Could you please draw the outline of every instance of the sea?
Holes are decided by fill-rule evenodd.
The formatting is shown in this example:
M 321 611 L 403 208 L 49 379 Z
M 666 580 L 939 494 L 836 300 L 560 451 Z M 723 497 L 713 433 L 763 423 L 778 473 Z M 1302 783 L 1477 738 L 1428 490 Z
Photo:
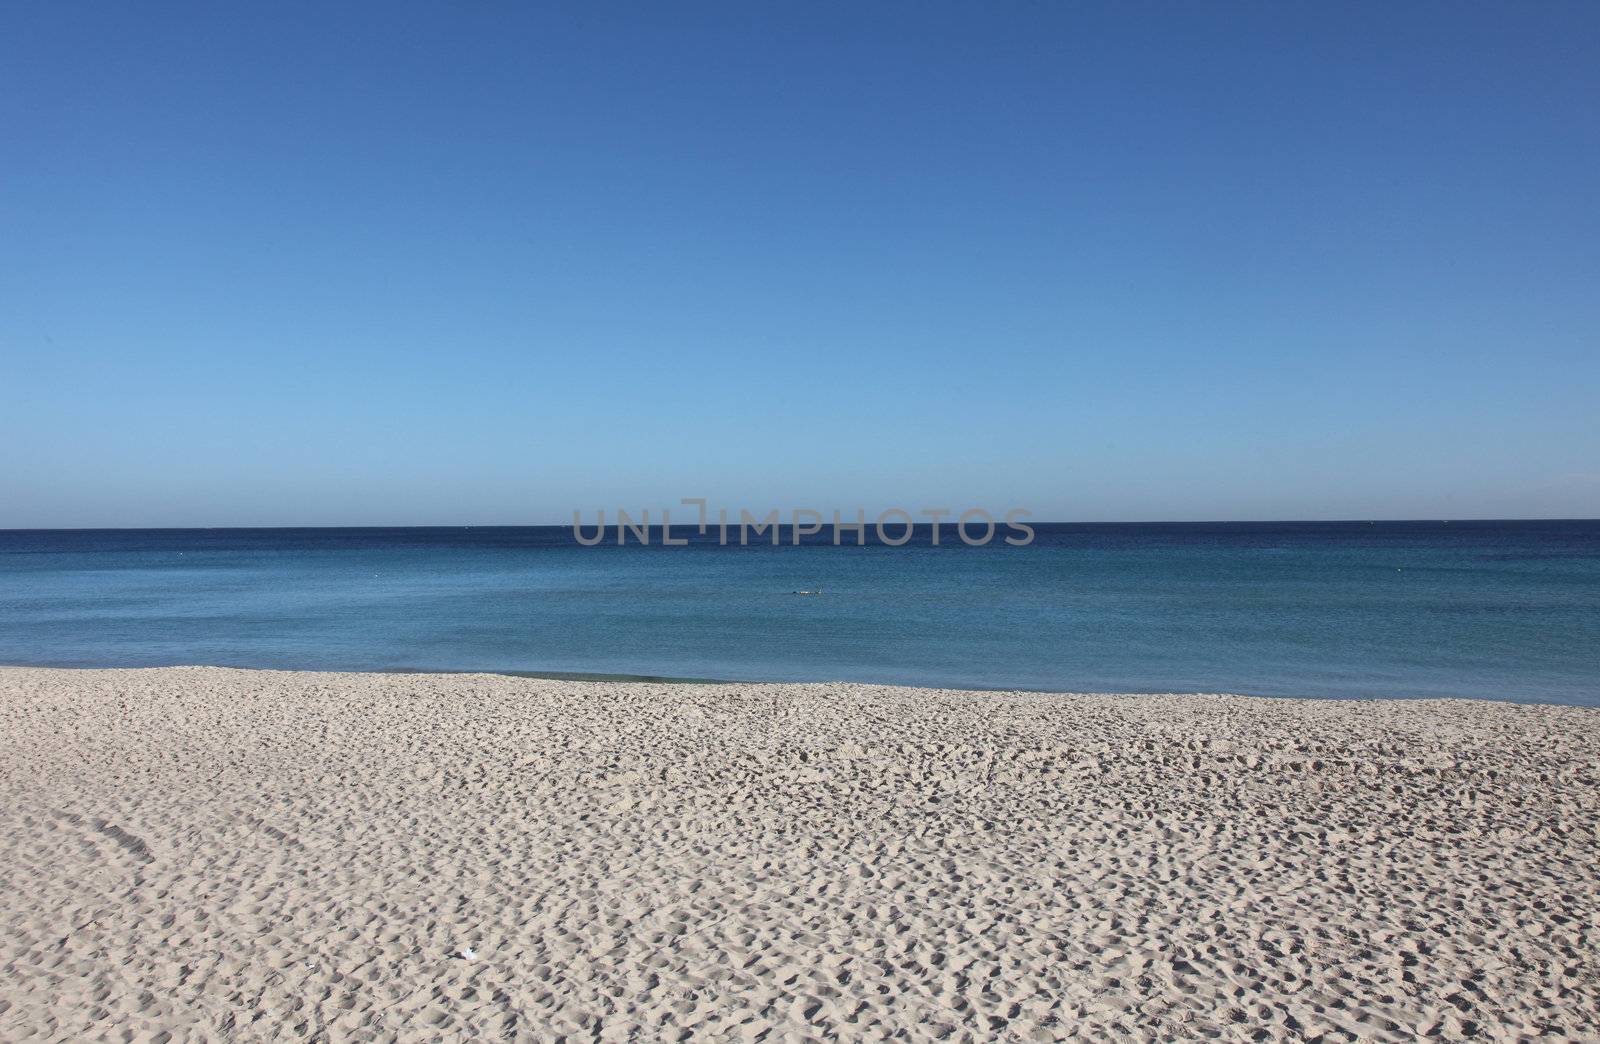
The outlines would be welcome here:
M 1453 697 L 1600 705 L 1600 521 L 1409 521 L 1312 523 L 1035 524 L 1032 544 L 966 546 L 947 524 L 936 547 L 925 524 L 904 545 L 833 543 L 830 531 L 741 546 L 687 531 L 688 546 L 580 544 L 570 527 L 291 528 L 0 531 L 0 664 L 75 667 L 139 667 L 194 664 L 306 670 L 475 671 L 567 676 L 714 680 L 853 681 L 957 688 L 1129 693 L 1208 692 L 1332 698 Z

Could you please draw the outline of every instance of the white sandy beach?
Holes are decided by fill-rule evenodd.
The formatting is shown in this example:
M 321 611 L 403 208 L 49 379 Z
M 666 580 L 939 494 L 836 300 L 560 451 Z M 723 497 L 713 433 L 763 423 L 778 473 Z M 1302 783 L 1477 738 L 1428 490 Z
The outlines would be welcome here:
M 1325 702 L 1210 696 L 1083 696 L 949 692 L 848 685 L 686 685 L 538 680 L 494 676 L 313 674 L 180 668 L 133 671 L 0 670 L 0 919 L 0 1040 L 910 1040 L 1600 1038 L 1600 801 L 1600 710 L 1475 702 Z

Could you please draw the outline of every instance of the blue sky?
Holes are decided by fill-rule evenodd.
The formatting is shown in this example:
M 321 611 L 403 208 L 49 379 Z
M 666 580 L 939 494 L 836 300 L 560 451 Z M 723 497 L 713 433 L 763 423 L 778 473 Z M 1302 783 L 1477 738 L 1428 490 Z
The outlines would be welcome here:
M 1600 7 L 1592 4 L 1003 4 L 385 4 L 9 4 L 0 27 L 0 526 L 563 522 L 575 508 L 654 507 L 693 495 L 737 507 L 1020 506 L 1058 520 L 1600 516 Z

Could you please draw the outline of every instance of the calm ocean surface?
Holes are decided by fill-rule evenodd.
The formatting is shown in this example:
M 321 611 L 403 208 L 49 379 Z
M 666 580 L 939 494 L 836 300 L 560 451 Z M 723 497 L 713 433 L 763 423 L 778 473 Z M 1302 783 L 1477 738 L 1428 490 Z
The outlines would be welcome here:
M 206 664 L 279 668 L 482 670 L 778 680 L 844 679 L 961 687 L 1120 691 L 1209 691 L 1308 696 L 1464 696 L 1600 705 L 1600 522 L 1039 525 L 1032 546 L 965 548 L 947 528 L 942 548 L 929 547 L 925 528 L 908 546 L 581 547 L 565 527 L 511 528 L 0 531 L 0 663 L 67 666 Z

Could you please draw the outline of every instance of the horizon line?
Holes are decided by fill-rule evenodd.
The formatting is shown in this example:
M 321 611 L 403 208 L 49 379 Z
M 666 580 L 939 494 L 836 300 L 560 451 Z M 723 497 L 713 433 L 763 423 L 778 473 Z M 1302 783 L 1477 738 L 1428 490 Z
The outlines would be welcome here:
M 1027 520 L 1030 526 L 1204 525 L 1412 524 L 1417 523 L 1442 524 L 1508 522 L 1600 523 L 1600 517 L 1518 516 L 1438 518 L 1429 516 L 1404 518 L 1353 517 L 1331 518 L 1254 518 L 1081 520 Z M 150 531 L 197 531 L 283 529 L 571 529 L 571 523 L 425 523 L 419 524 L 373 523 L 268 522 L 203 525 L 23 526 L 0 526 L 0 533 L 37 532 Z M 664 522 L 640 522 L 639 526 L 653 530 L 663 528 Z M 698 523 L 671 523 L 684 531 L 697 530 Z M 918 521 L 913 524 L 919 528 L 933 525 L 933 521 Z M 777 523 L 782 527 L 793 527 L 793 521 Z M 942 521 L 939 525 L 954 526 L 954 521 Z M 584 523 L 586 529 L 595 523 Z M 606 528 L 616 525 L 608 522 Z

